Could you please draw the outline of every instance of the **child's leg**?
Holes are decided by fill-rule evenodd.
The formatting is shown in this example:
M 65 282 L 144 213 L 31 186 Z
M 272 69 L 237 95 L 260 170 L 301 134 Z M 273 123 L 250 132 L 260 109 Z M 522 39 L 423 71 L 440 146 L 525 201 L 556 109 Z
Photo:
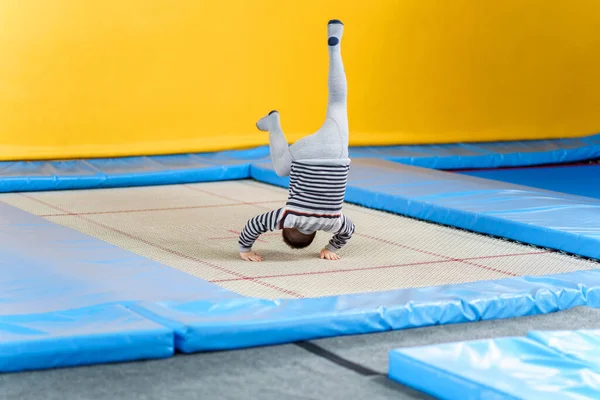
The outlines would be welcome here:
M 344 26 L 339 20 L 331 20 L 327 26 L 329 58 L 329 72 L 328 81 L 329 95 L 326 119 L 322 127 L 315 133 L 300 140 L 289 148 L 295 159 L 343 159 L 348 158 L 348 129 L 347 106 L 347 83 L 340 49 Z
M 347 98 L 347 83 L 341 53 L 341 42 L 344 26 L 340 21 L 334 20 L 329 22 L 328 27 L 329 67 L 328 88 L 329 86 L 329 97 L 327 113 L 327 117 L 333 118 L 340 126 L 341 132 L 345 135 L 346 143 L 348 139 Z
M 269 132 L 269 138 L 270 154 L 275 171 L 279 177 L 288 176 L 291 168 L 291 157 L 289 145 L 281 128 L 279 113 L 276 111 L 272 111 L 267 115 L 259 120 L 256 125 L 259 130 Z

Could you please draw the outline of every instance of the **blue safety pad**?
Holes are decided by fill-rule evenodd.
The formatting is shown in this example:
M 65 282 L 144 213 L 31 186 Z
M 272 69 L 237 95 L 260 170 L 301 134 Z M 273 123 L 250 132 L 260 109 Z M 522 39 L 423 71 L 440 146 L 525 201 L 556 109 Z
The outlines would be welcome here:
M 543 190 L 446 172 L 426 169 L 373 159 L 359 159 L 353 161 L 350 172 L 346 200 L 352 203 L 486 234 L 493 235 L 589 257 L 600 259 L 600 200 Z M 259 181 L 287 188 L 290 179 L 277 177 L 270 162 L 259 162 L 252 165 L 251 176 Z
M 582 165 L 547 167 L 538 167 L 507 169 L 464 171 L 461 174 L 510 183 L 548 190 L 600 199 L 600 185 L 596 183 L 600 172 L 600 165 Z
M 113 245 L 0 202 L 0 300 L 0 316 L 26 314 L 85 307 L 100 304 L 158 299 L 166 301 L 187 300 L 195 298 L 217 300 L 239 296 L 216 285 L 200 280 L 190 279 L 190 275 L 137 255 Z
M 262 146 L 252 149 L 193 154 L 58 161 L 0 162 L 0 193 L 23 191 L 38 191 L 138 186 L 243 179 L 249 177 L 250 163 L 269 160 L 269 146 Z M 500 143 L 453 144 L 414 146 L 360 147 L 350 148 L 350 154 L 353 159 L 374 158 L 434 169 L 462 169 L 510 167 L 572 162 L 600 158 L 600 134 L 588 137 L 572 139 L 504 142 Z
M 231 158 L 223 156 L 186 154 L 165 156 L 59 161 L 11 162 L 0 162 L 0 193 L 13 192 L 106 188 L 176 184 L 242 179 L 249 177 L 249 163 L 253 158 Z
M 246 347 L 337 335 L 363 333 L 430 325 L 522 316 L 555 311 L 581 305 L 600 307 L 600 271 L 584 271 L 551 276 L 514 278 L 497 281 L 323 298 L 273 301 L 243 297 L 219 287 L 7 205 L 0 203 L 0 290 L 0 321 L 10 318 L 51 318 L 52 313 L 119 305 L 174 332 L 176 349 L 187 352 Z M 349 201 L 376 208 L 508 237 L 523 234 L 524 238 L 584 252 L 598 251 L 596 230 L 598 201 L 515 186 L 457 174 L 432 171 L 374 159 L 358 159 L 353 162 L 347 195 Z M 124 160 L 97 160 L 89 166 L 117 176 L 128 174 L 133 181 L 148 168 L 161 168 L 167 172 L 196 162 L 223 168 L 249 168 L 244 172 L 256 179 L 285 187 L 289 180 L 275 176 L 270 162 L 264 162 L 264 150 L 246 158 L 227 158 L 229 164 L 222 166 L 217 153 L 200 162 L 194 155 L 151 158 L 136 170 L 129 169 Z M 66 349 L 74 336 L 68 328 L 54 330 L 37 327 L 57 349 Z M 24 340 L 6 339 L 13 326 L 0 326 L 0 345 L 17 355 Z M 125 185 L 126 179 L 117 180 L 117 184 Z M 40 368 L 48 362 L 39 360 Z M 142 338 L 145 327 L 138 330 Z M 576 220 L 580 226 L 569 225 Z
M 0 371 L 7 372 L 94 364 L 171 357 L 174 353 L 174 334 L 171 329 L 143 317 L 120 305 L 99 306 L 37 314 L 31 314 L 7 316 L 0 316 Z
M 68 349 L 78 340 L 77 352 L 95 353 L 95 347 L 80 332 L 92 332 L 90 309 L 110 305 L 119 305 L 150 321 L 160 324 L 174 332 L 176 349 L 186 352 L 226 349 L 281 343 L 337 335 L 365 333 L 430 325 L 513 317 L 551 312 L 576 306 L 600 306 L 600 271 L 585 271 L 546 277 L 528 277 L 436 287 L 311 299 L 285 300 L 268 300 L 243 297 L 174 269 L 156 263 L 70 229 L 4 204 L 0 203 L 0 299 L 0 343 L 4 352 L 18 358 L 27 344 L 26 338 L 14 338 L 15 331 L 33 329 L 38 333 L 37 342 L 51 344 L 59 358 L 34 358 L 20 368 L 38 368 L 93 362 L 93 358 L 78 359 Z M 155 334 L 152 327 L 137 325 L 138 329 L 125 326 L 120 318 L 106 318 L 102 321 L 105 331 L 98 331 L 102 337 L 111 329 L 128 337 L 132 353 L 122 352 L 129 357 L 149 357 L 150 351 L 163 351 L 164 347 L 156 346 L 143 354 L 135 349 L 137 342 Z M 59 318 L 64 325 L 56 325 Z
M 225 161 L 228 163 L 237 162 L 239 163 L 256 161 L 268 159 L 270 156 L 269 146 L 262 146 L 254 148 L 241 150 L 234 150 L 218 152 L 204 153 L 198 153 L 197 156 L 208 162 L 213 162 L 218 163 Z
M 545 140 L 475 143 L 446 144 L 438 145 L 369 147 L 350 148 L 350 158 L 378 158 L 410 165 L 436 169 L 492 168 L 552 164 L 573 162 L 594 159 L 600 157 L 600 134 L 581 138 Z
M 571 273 L 538 277 L 522 277 L 443 286 L 397 290 L 385 292 L 357 294 L 307 299 L 290 299 L 272 300 L 249 298 L 239 298 L 215 302 L 209 301 L 140 302 L 131 307 L 138 313 L 172 328 L 176 332 L 176 349 L 185 352 L 223 350 L 276 344 L 334 336 L 386 331 L 434 325 L 516 317 L 548 313 L 580 306 L 600 307 L 600 271 L 579 271 Z
M 389 378 L 443 400 L 488 399 L 552 400 L 581 399 L 600 399 L 600 370 L 587 363 L 568 356 L 536 341 L 525 338 L 509 338 L 443 344 L 411 348 L 395 349 L 389 353 Z
M 187 274 L 136 255 L 117 247 L 0 202 L 0 371 L 50 367 L 167 356 L 173 347 L 173 332 L 124 308 L 133 303 L 141 301 L 182 301 L 209 299 L 216 301 L 241 297 L 234 293 L 202 280 L 192 278 Z M 113 342 L 115 347 L 108 350 Z

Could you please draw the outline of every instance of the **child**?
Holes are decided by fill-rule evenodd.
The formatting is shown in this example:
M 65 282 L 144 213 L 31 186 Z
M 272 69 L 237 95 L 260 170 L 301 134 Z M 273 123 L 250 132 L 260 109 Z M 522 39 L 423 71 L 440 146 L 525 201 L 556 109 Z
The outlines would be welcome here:
M 289 196 L 286 206 L 255 217 L 248 221 L 240 235 L 239 240 L 241 258 L 247 261 L 263 261 L 262 257 L 251 249 L 260 234 L 277 229 L 282 230 L 283 241 L 292 248 L 299 249 L 309 246 L 313 241 L 318 230 L 335 234 L 328 244 L 320 253 L 320 259 L 338 260 L 337 250 L 344 246 L 354 233 L 355 227 L 351 220 L 342 214 L 342 207 L 344 199 L 350 162 L 348 155 L 348 125 L 346 100 L 347 86 L 340 48 L 344 26 L 339 20 L 331 20 L 328 24 L 329 70 L 329 99 L 325 122 L 317 132 L 289 146 L 280 125 L 280 117 L 278 111 L 273 111 L 256 123 L 258 130 L 269 132 L 271 156 L 275 171 L 280 176 L 290 176 Z

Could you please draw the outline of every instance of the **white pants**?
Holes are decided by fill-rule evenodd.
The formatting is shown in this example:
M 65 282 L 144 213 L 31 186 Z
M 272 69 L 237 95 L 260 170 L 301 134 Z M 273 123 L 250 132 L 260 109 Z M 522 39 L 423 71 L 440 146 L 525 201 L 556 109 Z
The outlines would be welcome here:
M 270 152 L 275 171 L 280 176 L 289 176 L 292 160 L 321 160 L 338 161 L 342 163 L 348 163 L 348 142 L 349 138 L 348 129 L 347 104 L 347 83 L 341 53 L 341 41 L 343 33 L 343 24 L 338 21 L 331 21 L 328 25 L 329 70 L 328 84 L 329 95 L 326 118 L 320 129 L 316 132 L 299 140 L 290 147 L 281 128 L 279 112 L 272 112 L 261 119 L 257 124 L 258 129 L 269 132 L 270 140 Z

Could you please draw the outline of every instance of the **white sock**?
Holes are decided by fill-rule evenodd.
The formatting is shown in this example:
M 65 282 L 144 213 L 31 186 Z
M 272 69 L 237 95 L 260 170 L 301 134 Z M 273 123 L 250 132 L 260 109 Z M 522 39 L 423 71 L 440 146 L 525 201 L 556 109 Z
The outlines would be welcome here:
M 331 20 L 328 25 L 327 29 L 328 39 L 328 45 L 330 54 L 329 67 L 329 106 L 330 108 L 333 104 L 346 105 L 347 90 L 347 83 L 341 55 L 341 43 L 344 29 L 344 25 L 338 20 Z
M 262 131 L 269 131 L 269 142 L 270 154 L 273 164 L 275 172 L 280 176 L 288 176 L 291 169 L 291 164 L 292 160 L 289 145 L 281 127 L 280 120 L 280 114 L 274 110 L 267 115 L 261 118 L 256 124 L 257 128 Z

